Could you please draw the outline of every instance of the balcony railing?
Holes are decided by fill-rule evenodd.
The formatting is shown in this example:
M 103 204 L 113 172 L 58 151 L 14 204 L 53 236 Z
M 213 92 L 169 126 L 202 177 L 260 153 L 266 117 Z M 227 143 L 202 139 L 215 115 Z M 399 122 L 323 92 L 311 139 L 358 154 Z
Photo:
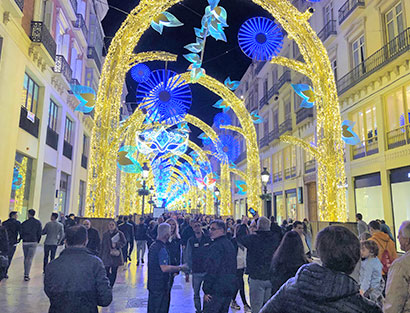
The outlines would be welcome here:
M 57 132 L 56 132 L 52 129 L 49 126 L 47 129 L 46 144 L 55 150 L 57 150 L 58 146 L 58 140 L 59 136 Z
M 266 134 L 262 139 L 261 137 L 260 144 L 260 148 L 264 147 L 269 145 L 270 141 L 269 134 Z
M 25 107 L 21 107 L 19 126 L 19 127 L 26 131 L 30 134 L 37 138 L 38 138 L 39 127 L 40 121 L 37 117 L 38 116 L 34 116 L 34 122 L 31 121 L 28 117 L 28 112 L 26 108 Z
M 77 0 L 70 0 L 71 5 L 75 13 L 77 14 L 77 7 L 78 3 L 77 5 Z
M 56 47 L 57 47 L 55 42 L 49 31 L 43 22 L 37 21 L 32 21 L 31 24 L 31 31 L 30 38 L 32 42 L 41 43 L 42 43 L 45 48 L 52 58 L 54 60 L 55 60 L 56 54 Z
M 83 34 L 86 39 L 88 38 L 88 31 L 86 25 L 86 23 L 82 14 L 78 13 L 76 14 L 77 18 L 76 21 L 74 23 L 74 27 L 77 28 L 81 29 L 81 30 Z
M 408 144 L 410 144 L 410 124 L 401 127 L 397 129 L 387 132 L 387 139 L 388 149 L 392 149 Z
M 15 0 L 15 2 L 21 11 L 23 12 L 24 4 L 24 0 Z
M 274 95 L 278 95 L 279 94 L 278 91 L 278 84 L 275 84 L 269 89 L 268 94 L 268 100 L 270 100 Z
M 267 94 L 265 95 L 261 98 L 261 99 L 259 103 L 260 108 L 261 108 L 265 105 L 268 104 L 268 94 Z
M 363 157 L 375 154 L 379 152 L 378 145 L 378 137 L 374 137 L 363 141 L 359 144 L 352 147 L 353 158 L 354 160 L 356 159 L 363 158 Z
M 68 142 L 64 140 L 63 151 L 63 155 L 67 157 L 67 158 L 71 160 L 72 158 L 72 148 L 73 148 L 71 144 Z
M 318 34 L 318 36 L 321 40 L 323 42 L 332 35 L 336 35 L 337 34 L 336 29 L 336 21 L 334 20 L 329 20 L 323 28 Z
M 61 73 L 65 78 L 69 83 L 72 77 L 72 70 L 70 66 L 66 60 L 63 55 L 56 55 L 55 61 L 55 65 L 53 69 L 55 73 Z
M 289 70 L 286 70 L 279 79 L 278 84 L 278 91 L 286 82 L 290 82 L 291 80 L 291 75 Z
M 279 129 L 279 136 L 280 136 L 288 131 L 291 131 L 292 129 L 292 120 L 291 118 L 287 118 L 284 122 L 280 124 Z
M 364 7 L 365 5 L 365 1 L 363 0 L 347 0 L 338 11 L 339 21 L 339 25 L 343 23 L 343 21 L 358 7 Z
M 100 72 L 101 72 L 101 61 L 99 57 L 95 48 L 96 47 L 88 46 L 87 52 L 87 56 L 89 59 L 93 59 L 95 61 L 96 65 Z
M 337 81 L 337 86 L 339 94 L 343 93 L 362 80 L 375 72 L 401 55 L 406 52 L 410 50 L 410 27 L 405 30 L 396 37 L 372 55 L 357 66 L 351 71 Z
M 287 169 L 285 169 L 285 179 L 289 179 L 295 177 L 296 175 L 296 168 L 295 166 Z
M 273 182 L 276 183 L 274 182 L 278 182 L 282 181 L 282 172 L 276 172 L 278 173 L 274 173 L 273 176 Z
M 316 162 L 315 160 L 311 160 L 306 162 L 305 163 L 305 174 L 311 173 L 316 171 Z
M 88 157 L 86 155 L 82 154 L 81 162 L 81 166 L 85 169 L 87 169 L 88 159 Z
M 296 113 L 296 123 L 298 124 L 305 120 L 305 119 L 312 118 L 313 118 L 313 108 L 300 108 Z

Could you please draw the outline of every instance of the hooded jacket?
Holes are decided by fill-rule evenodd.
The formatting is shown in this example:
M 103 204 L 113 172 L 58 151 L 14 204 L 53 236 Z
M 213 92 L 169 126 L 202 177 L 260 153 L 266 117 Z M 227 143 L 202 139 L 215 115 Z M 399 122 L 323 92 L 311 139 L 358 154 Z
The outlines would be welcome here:
M 269 301 L 265 305 L 259 313 L 316 313 L 320 312 L 327 313 L 382 313 L 381 308 L 375 303 L 361 296 L 359 292 L 359 287 L 355 280 L 346 274 L 341 272 L 336 272 L 314 263 L 310 263 L 301 267 L 294 278 L 289 279 Z
M 382 256 L 386 248 L 389 254 L 392 259 L 392 263 L 396 258 L 397 260 L 397 255 L 396 248 L 394 242 L 390 239 L 389 235 L 381 231 L 377 231 L 379 232 L 375 232 L 369 240 L 372 240 L 376 242 L 378 246 L 379 250 L 378 257 L 381 262 L 382 260 Z M 388 273 L 384 273 L 382 274 L 386 274 Z

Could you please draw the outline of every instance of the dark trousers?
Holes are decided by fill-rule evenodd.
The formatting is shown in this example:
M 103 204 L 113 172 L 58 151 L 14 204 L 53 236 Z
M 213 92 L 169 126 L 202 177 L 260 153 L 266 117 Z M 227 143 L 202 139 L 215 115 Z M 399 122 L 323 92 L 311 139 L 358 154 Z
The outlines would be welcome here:
M 224 297 L 215 295 L 211 295 L 212 297 L 211 301 L 207 302 L 204 302 L 204 306 L 203 313 L 228 313 L 231 300 L 231 297 Z
M 11 264 L 11 262 L 13 258 L 14 254 L 16 250 L 16 245 L 9 245 L 8 256 L 9 264 L 5 271 L 5 273 L 6 275 Z
M 233 297 L 232 300 L 236 300 L 236 298 L 238 291 L 239 291 L 242 301 L 244 305 L 248 305 L 246 298 L 244 286 L 244 279 L 243 277 L 244 273 L 244 269 L 237 269 L 236 275 L 237 283 L 238 288 Z
M 44 272 L 46 267 L 49 262 L 49 255 L 50 257 L 50 262 L 55 259 L 56 252 L 57 248 L 57 245 L 44 245 L 44 251 L 43 268 L 43 272 Z
M 156 291 L 149 291 L 148 304 L 148 308 L 147 313 L 168 313 L 169 311 L 170 297 L 170 292 L 165 290 L 160 292 Z
M 116 267 L 105 267 L 105 268 L 107 275 L 108 278 L 110 282 L 110 285 L 112 288 L 116 280 L 118 268 L 118 266 L 114 266 Z
M 128 261 L 128 257 L 132 256 L 131 255 L 131 254 L 133 247 L 133 243 L 134 245 L 133 241 L 132 243 L 127 241 L 125 245 L 123 246 L 122 251 L 124 262 L 126 262 Z M 130 250 L 128 250 L 128 247 L 130 247 Z
M 129 243 L 129 249 L 128 256 L 130 257 L 134 248 L 134 239 L 132 239 Z

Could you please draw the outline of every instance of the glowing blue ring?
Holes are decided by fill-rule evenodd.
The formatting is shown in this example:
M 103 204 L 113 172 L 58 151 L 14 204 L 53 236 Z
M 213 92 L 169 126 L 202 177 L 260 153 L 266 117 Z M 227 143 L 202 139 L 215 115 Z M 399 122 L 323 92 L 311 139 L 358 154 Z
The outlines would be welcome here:
M 147 81 L 151 73 L 151 71 L 147 65 L 143 64 L 136 64 L 138 65 L 134 65 L 131 69 L 131 76 L 133 80 L 139 83 L 141 83 Z

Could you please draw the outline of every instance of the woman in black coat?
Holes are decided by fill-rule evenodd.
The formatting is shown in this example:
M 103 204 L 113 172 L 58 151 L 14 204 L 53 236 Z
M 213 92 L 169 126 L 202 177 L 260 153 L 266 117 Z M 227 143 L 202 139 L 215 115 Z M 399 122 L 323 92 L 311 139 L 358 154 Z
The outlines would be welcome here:
M 178 224 L 174 218 L 170 218 L 165 221 L 171 226 L 171 236 L 166 244 L 167 249 L 169 254 L 170 264 L 176 266 L 181 265 L 181 253 L 182 241 L 179 232 Z M 174 281 L 174 277 L 178 274 L 172 274 L 171 276 L 171 280 L 170 285 L 172 289 L 172 286 Z
M 8 264 L 8 260 L 7 256 L 8 256 L 9 243 L 8 236 L 6 228 L 2 226 L 1 219 L 0 221 L 0 281 L 5 277 Z
M 272 295 L 274 295 L 280 288 L 289 278 L 294 277 L 296 273 L 300 267 L 308 262 L 304 253 L 303 244 L 300 237 L 298 233 L 294 231 L 289 231 L 291 232 L 287 232 L 283 238 L 272 259 L 270 274 L 270 278 L 272 285 Z

